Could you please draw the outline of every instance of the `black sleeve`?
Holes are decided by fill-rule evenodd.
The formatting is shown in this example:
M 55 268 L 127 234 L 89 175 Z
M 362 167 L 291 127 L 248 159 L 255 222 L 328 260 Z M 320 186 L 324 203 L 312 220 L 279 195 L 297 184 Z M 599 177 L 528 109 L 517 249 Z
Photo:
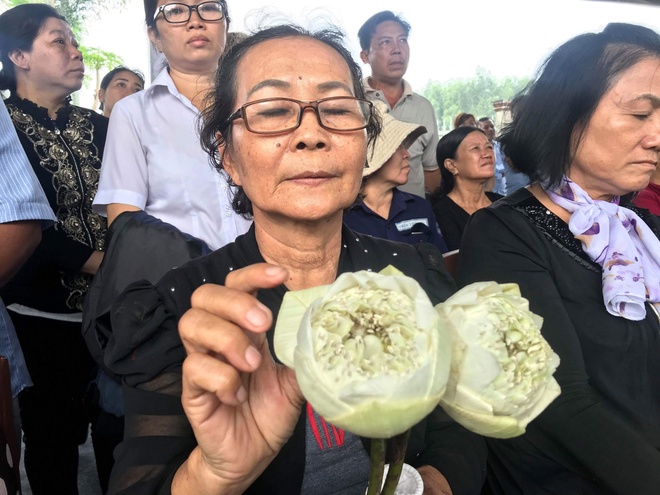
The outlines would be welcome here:
M 581 277 L 580 271 L 573 272 L 572 265 L 579 265 L 571 260 L 562 274 L 551 262 L 551 250 L 559 249 L 547 240 L 543 233 L 521 214 L 510 207 L 485 208 L 473 214 L 466 230 L 461 246 L 457 280 L 460 287 L 476 281 L 493 280 L 499 282 L 513 282 L 519 285 L 523 296 L 530 300 L 530 309 L 544 318 L 542 333 L 562 361 L 555 375 L 562 389 L 561 395 L 529 426 L 528 430 L 535 429 L 534 435 L 524 435 L 526 442 L 541 441 L 532 447 L 544 458 L 566 466 L 566 458 L 573 460 L 568 469 L 586 473 L 593 481 L 615 493 L 636 495 L 660 493 L 660 452 L 645 438 L 606 400 L 591 386 L 576 326 L 557 287 L 556 277 Z M 588 320 L 579 324 L 589 324 Z
M 115 452 L 115 464 L 111 476 L 109 494 L 169 494 L 174 474 L 196 446 L 196 441 L 181 404 L 182 381 L 181 376 L 181 365 L 186 355 L 177 331 L 178 318 L 157 289 L 145 280 L 129 286 L 116 301 L 112 313 L 112 324 L 114 331 L 108 343 L 105 356 L 105 365 L 114 373 L 122 375 L 125 401 L 125 424 L 124 439 Z

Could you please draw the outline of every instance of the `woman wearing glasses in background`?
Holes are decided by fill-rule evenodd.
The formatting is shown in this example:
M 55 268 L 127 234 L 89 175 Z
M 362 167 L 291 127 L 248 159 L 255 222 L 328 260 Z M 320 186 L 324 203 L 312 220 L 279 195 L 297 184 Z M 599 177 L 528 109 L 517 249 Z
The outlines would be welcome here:
M 110 224 L 121 212 L 142 210 L 188 234 L 201 239 L 213 249 L 219 248 L 247 230 L 249 222 L 235 214 L 230 207 L 226 181 L 208 164 L 208 157 L 200 146 L 197 128 L 197 119 L 225 46 L 227 30 L 230 21 L 225 0 L 201 2 L 183 0 L 180 4 L 164 0 L 145 0 L 144 5 L 149 37 L 155 48 L 165 56 L 167 64 L 148 89 L 123 99 L 114 108 L 109 128 L 99 188 L 93 204 L 97 212 L 107 216 Z

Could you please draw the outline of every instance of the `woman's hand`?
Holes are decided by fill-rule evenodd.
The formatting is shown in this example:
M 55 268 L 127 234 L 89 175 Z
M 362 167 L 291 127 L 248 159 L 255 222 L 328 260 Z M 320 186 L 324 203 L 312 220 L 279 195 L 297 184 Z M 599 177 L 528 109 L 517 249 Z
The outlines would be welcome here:
M 289 439 L 297 422 L 303 402 L 293 371 L 277 364 L 272 359 L 265 333 L 272 325 L 272 313 L 254 297 L 258 289 L 276 287 L 285 281 L 288 273 L 283 268 L 262 263 L 231 272 L 227 277 L 225 286 L 205 285 L 195 291 L 191 299 L 192 307 L 180 320 L 179 331 L 188 355 L 183 364 L 182 403 L 199 445 L 175 475 L 171 493 L 242 493 L 263 471 Z

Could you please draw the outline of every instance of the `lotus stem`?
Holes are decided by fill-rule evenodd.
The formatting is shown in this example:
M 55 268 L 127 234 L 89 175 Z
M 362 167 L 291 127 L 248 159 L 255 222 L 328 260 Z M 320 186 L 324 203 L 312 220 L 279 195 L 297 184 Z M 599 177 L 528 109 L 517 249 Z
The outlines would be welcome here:
M 382 486 L 385 461 L 386 447 L 386 439 L 371 439 L 371 450 L 370 473 L 367 495 L 378 495 Z
M 404 463 L 407 445 L 410 434 L 410 430 L 407 431 L 392 438 L 389 442 L 389 448 L 391 452 L 389 468 L 385 483 L 381 492 L 381 495 L 394 495 L 395 491 L 397 487 Z

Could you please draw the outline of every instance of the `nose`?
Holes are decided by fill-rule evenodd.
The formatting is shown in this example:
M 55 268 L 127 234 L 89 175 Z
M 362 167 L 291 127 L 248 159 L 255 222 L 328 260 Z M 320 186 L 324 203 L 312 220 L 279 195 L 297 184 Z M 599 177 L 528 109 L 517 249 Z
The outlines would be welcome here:
M 660 153 L 660 111 L 655 110 L 654 114 L 648 134 L 642 142 L 643 146 L 648 149 L 652 149 Z
M 312 107 L 308 107 L 302 110 L 300 126 L 294 132 L 292 142 L 296 150 L 311 149 L 323 149 L 329 144 L 327 131 L 321 127 L 316 109 Z
M 70 45 L 72 46 L 72 55 L 74 59 L 80 59 L 82 62 L 83 60 L 83 55 L 81 51 L 78 46 L 74 45 Z
M 200 25 L 204 22 L 200 15 L 199 16 L 198 6 L 191 6 L 190 18 L 188 21 L 188 25 Z

